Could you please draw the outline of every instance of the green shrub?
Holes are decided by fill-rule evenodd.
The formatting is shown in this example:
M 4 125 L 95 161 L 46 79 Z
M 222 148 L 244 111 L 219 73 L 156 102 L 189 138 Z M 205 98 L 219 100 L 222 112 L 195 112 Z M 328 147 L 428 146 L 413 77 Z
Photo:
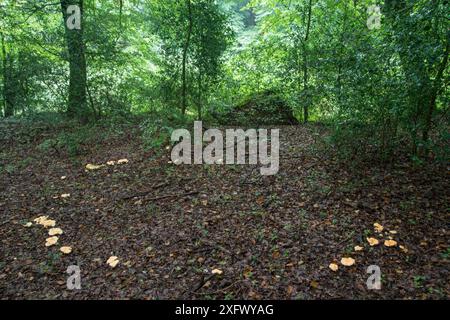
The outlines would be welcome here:
M 166 112 L 153 112 L 148 117 L 140 126 L 142 133 L 142 138 L 145 146 L 150 149 L 159 149 L 170 143 L 170 139 L 173 131 L 182 128 L 189 128 L 192 124 L 193 120 L 186 116 L 184 116 L 179 112 Z

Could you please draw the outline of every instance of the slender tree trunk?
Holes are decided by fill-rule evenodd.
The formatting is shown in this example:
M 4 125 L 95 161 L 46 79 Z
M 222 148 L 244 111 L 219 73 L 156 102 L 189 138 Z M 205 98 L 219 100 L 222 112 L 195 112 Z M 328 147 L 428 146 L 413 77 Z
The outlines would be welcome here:
M 202 119 L 202 110 L 203 106 L 202 101 L 202 92 L 203 88 L 202 79 L 202 75 L 201 71 L 199 71 L 198 78 L 198 101 L 197 105 L 198 113 L 198 120 L 201 121 Z
M 11 93 L 10 80 L 11 79 L 10 75 L 10 71 L 8 67 L 8 55 L 5 42 L 4 34 L 0 33 L 1 38 L 2 52 L 2 65 L 3 87 L 2 89 L 3 101 L 4 118 L 11 117 L 14 115 L 14 107 L 13 98 Z
M 304 121 L 306 124 L 309 120 L 309 111 L 311 100 L 309 89 L 309 78 L 308 59 L 309 61 L 308 52 L 308 47 L 307 47 L 310 34 L 312 14 L 312 0 L 309 0 L 308 8 L 307 21 L 307 27 L 303 44 L 303 54 L 304 62 L 303 67 L 304 65 L 303 72 L 303 85 L 305 96 L 306 102 L 304 105 Z
M 183 51 L 182 72 L 182 104 L 181 106 L 182 114 L 185 115 L 187 108 L 187 89 L 186 70 L 187 58 L 188 50 L 190 45 L 190 41 L 192 32 L 193 25 L 192 14 L 191 2 L 190 0 L 186 0 L 186 4 L 188 9 L 188 15 L 189 23 L 186 41 L 184 47 Z
M 347 30 L 347 6 L 345 6 L 344 10 L 344 14 L 342 24 L 342 30 L 340 36 L 340 44 L 338 56 L 338 71 L 336 83 L 337 89 L 337 94 L 339 105 L 342 105 L 343 101 L 343 86 L 342 81 L 343 75 L 344 61 L 343 63 L 345 45 L 344 43 L 345 39 L 345 35 Z
M 2 49 L 2 77 L 3 81 L 2 94 L 2 108 L 4 113 L 4 117 L 7 117 L 7 88 L 6 63 L 7 62 L 6 55 L 6 50 L 4 37 L 3 33 L 0 33 Z
M 446 49 L 441 64 L 438 69 L 434 80 L 431 78 L 424 61 L 417 63 L 412 63 L 409 56 L 411 53 L 404 49 L 405 44 L 414 44 L 414 38 L 409 34 L 402 31 L 401 24 L 407 22 L 409 16 L 413 10 L 413 6 L 409 6 L 406 0 L 385 0 L 385 13 L 388 20 L 391 24 L 394 31 L 397 35 L 397 42 L 400 48 L 400 59 L 408 82 L 413 83 L 419 79 L 420 85 L 411 87 L 408 92 L 410 99 L 410 104 L 416 106 L 411 115 L 411 120 L 414 126 L 411 132 L 413 143 L 413 154 L 420 156 L 427 156 L 429 151 L 428 144 L 430 132 L 432 128 L 432 121 L 442 84 L 442 79 L 448 64 L 449 46 L 448 39 L 446 45 Z M 418 143 L 420 132 L 423 146 Z
M 68 56 L 70 72 L 69 89 L 69 97 L 68 101 L 67 114 L 71 117 L 79 119 L 83 123 L 88 121 L 89 115 L 87 104 L 87 95 L 86 91 L 87 75 L 87 70 L 83 37 L 83 0 L 61 0 L 61 6 L 64 22 L 66 43 L 68 51 Z M 67 25 L 67 20 L 69 17 L 67 10 L 70 5 L 78 5 L 81 11 L 81 29 L 76 29 L 70 30 Z

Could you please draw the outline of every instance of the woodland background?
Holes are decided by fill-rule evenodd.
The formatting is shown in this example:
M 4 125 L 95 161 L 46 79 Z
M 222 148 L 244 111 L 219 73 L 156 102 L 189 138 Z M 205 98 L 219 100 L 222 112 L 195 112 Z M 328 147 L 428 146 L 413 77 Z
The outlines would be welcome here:
M 450 197 L 449 160 L 449 0 L 109 0 L 0 0 L 0 299 L 448 299 L 450 295 L 448 222 Z M 281 128 L 280 171 L 276 176 L 262 177 L 257 166 L 175 166 L 170 160 L 170 137 L 173 129 L 192 128 L 194 120 L 203 120 L 204 127 Z M 65 23 L 69 5 L 79 5 L 82 15 L 82 30 L 70 30 Z M 71 265 L 81 266 L 82 290 L 68 290 L 66 269 Z M 380 266 L 382 290 L 367 289 L 368 266 Z M 380 7 L 380 28 L 373 27 L 373 4 Z

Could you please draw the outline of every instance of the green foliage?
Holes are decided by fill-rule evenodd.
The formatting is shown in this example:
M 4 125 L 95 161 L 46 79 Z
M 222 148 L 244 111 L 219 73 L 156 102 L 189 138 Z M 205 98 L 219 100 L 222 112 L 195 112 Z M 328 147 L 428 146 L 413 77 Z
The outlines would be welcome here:
M 255 94 L 241 102 L 236 106 L 231 108 L 222 115 L 219 115 L 220 122 L 224 124 L 240 126 L 251 126 L 274 125 L 291 125 L 298 124 L 297 119 L 293 116 L 293 111 L 286 101 L 283 100 L 282 94 L 269 90 L 264 92 Z
M 450 35 L 446 0 L 425 0 L 346 1 L 324 0 L 293 1 L 287 0 L 193 0 L 100 2 L 91 0 L 73 1 L 84 5 L 82 38 L 77 38 L 84 48 L 87 67 L 85 88 L 86 98 L 74 99 L 71 93 L 74 78 L 69 66 L 73 57 L 64 27 L 60 2 L 4 0 L 0 5 L 1 66 L 0 95 L 4 115 L 32 119 L 33 115 L 57 113 L 70 115 L 71 107 L 83 109 L 78 116 L 94 122 L 124 123 L 138 114 L 151 114 L 143 126 L 145 140 L 152 146 L 163 145 L 173 127 L 184 123 L 184 119 L 172 120 L 185 110 L 187 118 L 197 118 L 229 124 L 236 121 L 235 107 L 253 101 L 266 118 L 263 123 L 279 124 L 280 110 L 276 108 L 280 100 L 291 109 L 297 119 L 325 122 L 333 129 L 330 147 L 351 158 L 366 156 L 384 161 L 393 159 L 395 150 L 406 151 L 413 159 L 424 160 L 431 154 L 435 159 L 446 161 L 449 153 L 448 141 L 449 71 L 448 63 Z M 69 135 L 55 140 L 48 146 L 58 146 L 72 154 L 80 154 L 80 140 Z M 381 5 L 381 29 L 369 29 L 366 25 L 369 5 Z M 260 94 L 271 90 L 278 92 L 275 100 L 260 101 Z M 260 123 L 258 113 L 244 115 L 244 122 Z
M 54 138 L 50 138 L 43 141 L 38 147 L 40 151 L 48 153 L 53 152 L 59 153 L 64 152 L 72 157 L 80 155 L 82 151 L 82 145 L 88 143 L 90 136 L 90 132 L 84 128 L 82 130 L 78 130 L 72 133 L 66 132 L 59 134 Z
M 42 141 L 37 147 L 41 152 L 59 155 L 67 154 L 71 157 L 75 157 L 84 154 L 85 150 L 89 149 L 89 146 L 101 144 L 101 142 L 116 136 L 123 134 L 127 127 L 132 125 L 133 121 L 129 118 L 128 121 L 120 120 L 113 117 L 98 122 L 94 124 L 88 124 L 81 126 L 75 122 L 56 126 L 54 128 L 58 133 L 55 135 Z M 135 117 L 134 121 L 138 121 L 140 119 Z
M 169 112 L 160 111 L 162 112 L 157 112 L 147 115 L 147 119 L 141 124 L 142 137 L 144 144 L 147 148 L 156 150 L 157 151 L 170 144 L 170 140 L 173 130 L 192 127 L 193 120 L 179 112 L 181 111 Z

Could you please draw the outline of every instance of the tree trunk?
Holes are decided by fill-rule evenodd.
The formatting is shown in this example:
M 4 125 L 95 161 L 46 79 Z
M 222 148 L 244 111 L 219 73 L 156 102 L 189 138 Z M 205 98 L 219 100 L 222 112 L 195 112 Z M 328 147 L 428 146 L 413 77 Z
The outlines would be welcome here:
M 86 83 L 87 81 L 87 69 L 84 49 L 83 32 L 83 0 L 61 0 L 61 6 L 64 22 L 66 43 L 68 51 L 68 57 L 70 70 L 69 91 L 69 97 L 68 101 L 67 114 L 71 117 L 79 119 L 83 123 L 87 122 L 89 118 L 89 113 L 87 105 Z M 79 6 L 81 13 L 81 29 L 76 29 L 70 30 L 67 25 L 67 20 L 69 17 L 67 10 L 70 5 L 75 5 Z
M 303 72 L 303 85 L 305 96 L 306 101 L 304 105 L 304 121 L 306 124 L 309 120 L 309 111 L 311 100 L 309 89 L 309 84 L 308 55 L 307 50 L 308 50 L 307 46 L 310 34 L 311 25 L 312 11 L 312 0 L 309 0 L 308 8 L 307 27 L 303 44 L 303 54 L 304 62 L 303 67 L 304 65 Z
M 202 110 L 203 106 L 202 103 L 202 92 L 203 88 L 202 81 L 202 75 L 201 71 L 199 71 L 198 78 L 198 100 L 197 104 L 198 114 L 198 120 L 201 121 L 202 121 Z
M 184 47 L 183 51 L 182 72 L 182 103 L 181 108 L 183 116 L 184 115 L 186 114 L 187 106 L 187 90 L 186 71 L 187 57 L 188 51 L 190 44 L 191 35 L 193 26 L 192 15 L 191 1 L 190 0 L 186 0 L 186 4 L 188 9 L 188 15 L 189 23 L 187 37 Z
M 3 87 L 2 89 L 3 101 L 4 118 L 11 117 L 14 115 L 14 108 L 13 104 L 10 90 L 8 73 L 9 73 L 7 64 L 8 60 L 6 46 L 4 37 L 4 33 L 0 33 L 1 37 L 2 53 L 2 65 Z
M 399 53 L 400 59 L 408 82 L 413 83 L 419 79 L 420 85 L 414 86 L 408 90 L 411 105 L 416 106 L 411 115 L 411 121 L 413 125 L 411 132 L 413 143 L 413 154 L 420 156 L 427 156 L 428 150 L 429 135 L 432 127 L 432 120 L 436 107 L 437 101 L 442 84 L 441 82 L 448 63 L 449 45 L 447 40 L 446 48 L 441 65 L 436 72 L 436 78 L 433 80 L 424 61 L 417 63 L 412 63 L 409 56 L 411 53 L 404 49 L 405 45 L 414 43 L 414 38 L 409 34 L 404 32 L 401 28 L 403 23 L 407 23 L 409 17 L 414 8 L 404 0 L 385 0 L 385 14 L 393 29 L 397 36 L 397 43 L 401 49 Z M 421 142 L 419 137 L 421 132 Z

